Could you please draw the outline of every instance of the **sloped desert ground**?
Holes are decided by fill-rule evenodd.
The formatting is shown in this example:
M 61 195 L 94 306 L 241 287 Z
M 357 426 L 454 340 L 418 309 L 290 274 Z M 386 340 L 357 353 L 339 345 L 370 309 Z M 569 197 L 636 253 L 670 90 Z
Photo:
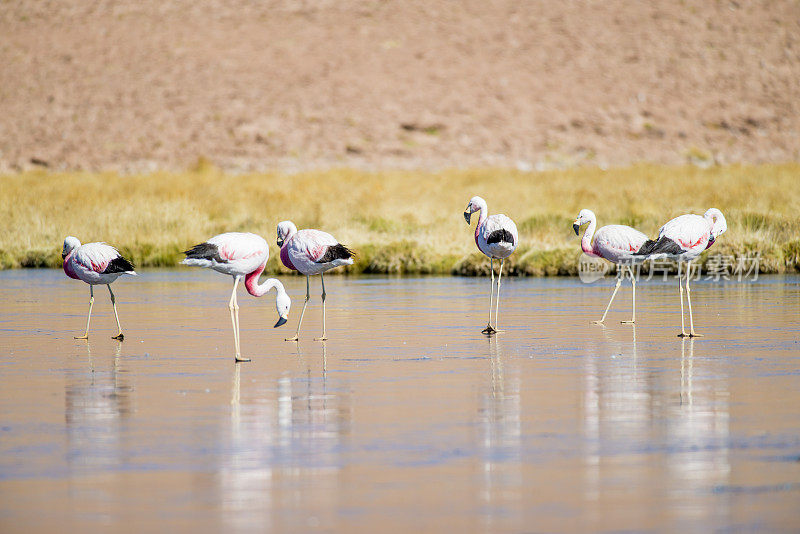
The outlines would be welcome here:
M 133 172 L 188 169 L 201 158 L 229 171 L 294 170 L 339 167 L 370 169 L 509 166 L 523 170 L 577 166 L 617 166 L 644 161 L 669 164 L 758 163 L 797 160 L 800 154 L 800 3 L 795 0 L 761 1 L 460 1 L 250 1 L 186 0 L 129 2 L 66 0 L 57 2 L 2 2 L 0 15 L 0 172 L 13 172 L 33 168 Z

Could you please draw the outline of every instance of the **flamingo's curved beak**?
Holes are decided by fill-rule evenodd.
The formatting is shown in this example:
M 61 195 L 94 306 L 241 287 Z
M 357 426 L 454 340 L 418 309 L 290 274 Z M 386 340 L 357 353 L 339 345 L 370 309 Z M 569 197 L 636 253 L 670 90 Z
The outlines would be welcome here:
M 274 326 L 274 328 L 280 327 L 281 326 L 287 322 L 288 322 L 286 318 L 282 317 L 281 316 Z
M 573 228 L 575 232 L 576 235 L 579 235 L 580 224 L 579 226 L 577 219 L 573 224 Z
M 465 211 L 463 215 L 467 224 L 470 224 L 471 217 L 471 213 L 467 211 Z
M 276 242 L 278 247 L 282 247 L 284 242 L 284 239 L 280 237 L 278 237 Z
M 62 259 L 65 259 L 68 254 L 66 252 L 62 251 Z

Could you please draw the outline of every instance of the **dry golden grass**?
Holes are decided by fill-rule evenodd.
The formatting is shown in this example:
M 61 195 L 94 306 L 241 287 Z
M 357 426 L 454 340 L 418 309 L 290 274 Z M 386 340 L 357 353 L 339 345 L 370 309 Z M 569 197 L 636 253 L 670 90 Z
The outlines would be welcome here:
M 645 165 L 613 170 L 584 169 L 527 173 L 510 170 L 473 170 L 361 172 L 347 169 L 295 174 L 229 175 L 205 164 L 190 172 L 121 176 L 115 174 L 34 172 L 0 177 L 3 228 L 0 234 L 0 268 L 59 266 L 63 237 L 75 234 L 82 242 L 105 241 L 116 246 L 139 266 L 174 266 L 182 257 L 179 251 L 223 231 L 253 231 L 274 244 L 276 223 L 289 218 L 300 228 L 324 228 L 358 252 L 358 260 L 349 272 L 404 273 L 488 273 L 488 264 L 475 250 L 472 227 L 468 229 L 461 215 L 470 197 L 481 194 L 487 201 L 491 213 L 505 213 L 517 222 L 521 243 L 509 267 L 514 274 L 575 274 L 580 243 L 570 227 L 580 208 L 594 209 L 600 226 L 615 223 L 632 225 L 653 237 L 662 223 L 681 213 L 701 213 L 713 206 L 724 212 L 730 228 L 714 249 L 723 255 L 760 251 L 766 273 L 798 269 L 800 257 L 800 164 L 712 167 L 707 169 Z M 267 271 L 280 272 L 275 246 Z

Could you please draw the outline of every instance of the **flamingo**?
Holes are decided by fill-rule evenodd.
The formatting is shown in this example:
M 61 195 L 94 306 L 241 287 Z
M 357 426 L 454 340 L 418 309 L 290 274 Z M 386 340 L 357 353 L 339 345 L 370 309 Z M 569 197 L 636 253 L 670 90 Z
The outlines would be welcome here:
M 291 305 L 291 300 L 280 281 L 270 277 L 260 286 L 257 281 L 265 268 L 269 254 L 268 244 L 262 237 L 252 233 L 229 232 L 217 235 L 185 251 L 186 258 L 180 262 L 187 265 L 210 268 L 218 272 L 232 276 L 234 280 L 229 306 L 234 336 L 236 362 L 247 362 L 251 359 L 241 357 L 237 291 L 238 284 L 243 277 L 247 291 L 255 297 L 261 297 L 274 287 L 276 291 L 276 307 L 279 317 L 274 327 L 276 328 L 286 323 Z
M 95 242 L 82 245 L 76 237 L 69 236 L 65 238 L 62 250 L 63 268 L 66 274 L 71 278 L 81 280 L 90 285 L 90 303 L 85 332 L 83 336 L 75 336 L 75 339 L 88 339 L 88 334 L 94 298 L 93 289 L 94 285 L 104 284 L 108 287 L 118 329 L 118 334 L 111 339 L 124 340 L 115 303 L 115 297 L 109 285 L 124 274 L 136 276 L 134 266 L 113 247 L 103 242 Z
M 595 232 L 596 218 L 594 212 L 588 209 L 582 209 L 573 224 L 573 228 L 577 236 L 581 225 L 588 224 L 581 241 L 581 250 L 590 256 L 603 258 L 617 265 L 618 271 L 615 288 L 603 315 L 599 321 L 593 321 L 594 324 L 603 324 L 615 296 L 625 276 L 626 269 L 630 276 L 632 287 L 632 300 L 633 306 L 632 317 L 630 321 L 620 321 L 627 324 L 635 324 L 635 291 L 636 279 L 630 264 L 643 262 L 645 258 L 634 256 L 647 240 L 647 235 L 631 227 L 624 225 L 609 225 L 602 227 Z M 594 233 L 594 243 L 591 242 Z
M 479 212 L 479 218 L 475 233 L 475 241 L 479 250 L 490 259 L 491 284 L 489 310 L 489 320 L 487 326 L 482 332 L 487 335 L 492 335 L 503 331 L 497 329 L 501 281 L 504 259 L 510 256 L 518 246 L 518 232 L 515 224 L 507 215 L 499 214 L 489 216 L 486 201 L 479 196 L 475 196 L 469 201 L 463 216 L 469 225 L 472 213 Z M 491 314 L 494 291 L 494 276 L 493 263 L 494 259 L 500 259 L 500 269 L 497 284 L 497 299 L 495 309 L 495 325 L 493 328 Z
M 725 218 L 719 209 L 709 208 L 703 216 L 692 214 L 687 214 L 679 216 L 671 220 L 661 227 L 657 240 L 648 240 L 636 254 L 651 257 L 665 257 L 678 262 L 678 280 L 681 308 L 681 332 L 677 337 L 702 337 L 694 331 L 689 285 L 690 265 L 703 251 L 712 246 L 716 239 L 727 230 L 727 224 Z M 690 330 L 689 335 L 685 331 L 683 297 L 683 287 L 681 283 L 681 263 L 686 263 L 686 297 L 689 310 Z
M 323 231 L 312 229 L 297 230 L 295 224 L 290 221 L 282 221 L 277 226 L 277 245 L 281 248 L 280 257 L 282 262 L 287 268 L 298 271 L 306 276 L 307 286 L 307 293 L 295 336 L 285 341 L 298 341 L 300 329 L 305 311 L 310 297 L 310 290 L 309 277 L 320 273 L 322 289 L 323 329 L 321 338 L 315 338 L 315 341 L 327 341 L 325 307 L 326 293 L 324 283 L 324 272 L 339 266 L 353 264 L 354 252 L 341 244 L 331 235 Z

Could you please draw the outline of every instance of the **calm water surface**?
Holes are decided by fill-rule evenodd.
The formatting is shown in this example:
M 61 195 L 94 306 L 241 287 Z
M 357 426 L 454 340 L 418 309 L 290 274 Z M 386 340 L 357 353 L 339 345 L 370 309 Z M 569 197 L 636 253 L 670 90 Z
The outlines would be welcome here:
M 0 271 L 0 532 L 68 531 L 499 532 L 564 531 L 799 531 L 800 523 L 800 277 L 763 277 L 754 282 L 694 283 L 696 329 L 707 337 L 681 341 L 676 282 L 639 283 L 638 325 L 619 325 L 630 313 L 630 291 L 624 285 L 604 327 L 589 324 L 600 316 L 612 289 L 611 280 L 586 286 L 575 279 L 509 279 L 504 283 L 500 320 L 507 332 L 489 340 L 479 333 L 486 323 L 487 279 L 439 278 L 410 279 L 328 277 L 328 343 L 313 342 L 321 331 L 318 278 L 299 345 L 282 341 L 293 334 L 305 290 L 303 278 L 284 277 L 295 304 L 288 325 L 275 330 L 274 296 L 257 299 L 240 293 L 242 353 L 254 361 L 235 365 L 228 309 L 230 280 L 207 271 L 145 271 L 136 279 L 122 279 L 114 286 L 126 340 L 114 342 L 115 326 L 106 288 L 98 288 L 89 342 L 71 338 L 84 330 L 88 286 L 65 278 L 59 270 Z

